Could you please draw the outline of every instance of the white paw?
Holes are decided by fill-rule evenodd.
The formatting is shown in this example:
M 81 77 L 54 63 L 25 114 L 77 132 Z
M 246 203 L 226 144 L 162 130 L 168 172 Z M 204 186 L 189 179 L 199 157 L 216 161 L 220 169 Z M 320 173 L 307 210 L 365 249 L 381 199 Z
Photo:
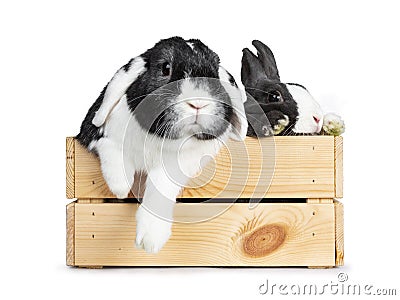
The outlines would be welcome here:
M 267 126 L 264 125 L 262 128 L 262 134 L 265 136 L 272 136 L 273 134 L 273 130 Z
M 106 115 L 105 114 L 98 111 L 97 111 L 94 118 L 93 117 L 92 124 L 95 125 L 97 127 L 99 127 L 103 125 L 105 121 L 106 117 Z
M 105 179 L 110 190 L 118 199 L 122 199 L 127 198 L 131 188 L 127 182 L 126 178 L 123 178 L 123 177 L 118 180 L 116 180 L 117 176 L 112 179 L 108 179 L 108 177 Z
M 323 125 L 323 129 L 326 134 L 331 135 L 337 136 L 342 134 L 345 130 L 345 126 L 344 122 L 341 118 L 341 117 L 333 113 L 329 113 L 324 116 Z
M 284 115 L 284 118 L 278 120 L 278 125 L 277 123 L 274 127 L 274 135 L 276 135 L 282 132 L 289 123 L 289 119 L 288 116 Z
M 284 119 L 282 119 L 278 120 L 278 123 L 284 126 L 287 126 L 289 123 L 289 119 L 287 115 L 284 115 Z
M 161 250 L 164 245 L 168 240 L 171 234 L 171 230 L 172 222 L 164 220 L 159 217 L 154 215 L 141 206 L 137 209 L 136 218 L 137 225 L 136 230 L 136 239 L 135 243 L 137 248 L 141 248 L 150 253 L 157 253 Z

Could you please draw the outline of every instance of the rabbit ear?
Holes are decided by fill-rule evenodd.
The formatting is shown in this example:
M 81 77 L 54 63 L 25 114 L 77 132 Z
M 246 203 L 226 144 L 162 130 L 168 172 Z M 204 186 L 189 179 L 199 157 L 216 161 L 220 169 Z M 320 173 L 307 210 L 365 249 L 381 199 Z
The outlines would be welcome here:
M 105 90 L 104 97 L 101 105 L 91 123 L 97 127 L 102 126 L 106 120 L 108 116 L 112 110 L 119 101 L 129 87 L 146 69 L 145 65 L 146 63 L 142 57 L 139 56 L 133 59 L 132 59 L 125 65 L 118 70 L 108 84 Z
M 232 105 L 233 111 L 233 117 L 231 123 L 233 128 L 229 138 L 239 141 L 243 141 L 246 137 L 247 130 L 248 124 L 244 109 L 244 103 L 245 99 L 241 91 L 238 87 L 232 75 L 222 67 L 220 65 L 219 70 L 219 78 L 222 85 L 225 89 L 230 97 Z
M 278 70 L 274 56 L 270 48 L 261 42 L 257 40 L 252 41 L 253 46 L 257 49 L 257 54 L 260 61 L 264 70 L 265 74 L 268 78 L 270 80 L 276 81 L 280 81 L 280 78 Z
M 259 60 L 248 48 L 244 48 L 243 51 L 242 61 L 241 74 L 241 78 L 242 82 L 245 87 L 255 87 L 258 81 L 263 78 L 266 78 L 263 68 Z

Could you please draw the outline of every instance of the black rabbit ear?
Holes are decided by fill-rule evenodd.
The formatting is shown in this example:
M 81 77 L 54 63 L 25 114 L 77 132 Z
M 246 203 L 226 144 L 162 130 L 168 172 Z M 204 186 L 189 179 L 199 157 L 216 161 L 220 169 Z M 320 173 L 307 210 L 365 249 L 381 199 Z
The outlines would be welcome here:
M 269 79 L 275 81 L 280 81 L 280 78 L 278 70 L 274 56 L 270 48 L 261 42 L 257 40 L 252 41 L 253 46 L 257 49 L 257 54 L 265 73 L 268 78 Z
M 263 68 L 260 62 L 256 56 L 247 48 L 244 48 L 243 51 L 242 61 L 241 74 L 241 78 L 242 82 L 245 87 L 255 87 L 257 83 L 261 78 L 265 78 L 266 76 L 264 72 Z

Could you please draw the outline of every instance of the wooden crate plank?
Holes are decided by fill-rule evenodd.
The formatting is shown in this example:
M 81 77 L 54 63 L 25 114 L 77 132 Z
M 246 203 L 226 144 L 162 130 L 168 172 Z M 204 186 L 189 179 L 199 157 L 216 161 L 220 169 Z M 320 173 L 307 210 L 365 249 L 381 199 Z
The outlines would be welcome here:
M 179 197 L 186 198 L 286 198 L 331 198 L 335 197 L 334 136 L 293 136 L 291 137 L 278 137 L 262 139 L 247 138 L 245 144 L 233 141 L 229 141 L 227 148 L 223 148 L 216 158 L 216 160 L 204 168 L 201 174 L 192 180 L 188 185 L 197 188 L 185 188 Z M 115 198 L 108 188 L 101 174 L 98 158 L 89 152 L 76 142 L 75 149 L 75 197 L 82 198 Z M 142 191 L 137 191 L 140 181 L 136 176 L 134 189 L 136 195 L 141 195 Z M 139 186 L 144 187 L 143 180 Z
M 254 209 L 250 210 L 247 203 L 237 203 L 233 205 L 226 203 L 177 203 L 175 210 L 175 218 L 180 223 L 174 223 L 171 237 L 163 249 L 156 255 L 148 254 L 142 250 L 136 249 L 134 245 L 135 229 L 135 214 L 138 204 L 118 203 L 105 203 L 101 204 L 76 204 L 75 234 L 75 265 L 80 266 L 312 266 L 335 266 L 335 217 L 333 204 L 281 203 L 261 203 Z M 219 213 L 218 216 L 203 222 L 200 221 Z M 197 219 L 197 223 L 184 223 Z
M 335 201 L 333 199 L 317 198 L 313 198 L 309 199 L 306 199 L 307 203 L 320 203 L 331 204 Z
M 341 136 L 336 136 L 334 140 L 335 148 L 335 161 L 334 159 L 335 165 L 335 197 L 338 198 L 342 198 L 343 196 L 343 137 Z
M 75 141 L 73 137 L 67 137 L 66 140 L 66 195 L 67 199 L 71 199 L 75 197 Z
M 77 203 L 84 204 L 91 204 L 89 203 L 96 204 L 103 203 L 105 202 L 104 199 L 88 198 L 80 198 L 76 200 Z
M 222 149 L 216 161 L 215 175 L 212 181 L 205 185 L 192 189 L 184 189 L 182 197 L 193 197 L 200 198 L 204 197 L 225 198 L 277 198 L 332 197 L 334 184 L 333 155 L 333 138 L 327 137 L 275 137 L 273 143 L 267 139 L 260 139 L 246 138 L 246 148 L 240 148 L 236 142 L 229 143 L 229 150 Z M 229 154 L 237 159 L 233 159 L 235 166 L 228 160 Z M 275 157 L 275 161 L 270 159 L 270 155 Z M 243 165 L 237 165 L 243 160 Z M 274 146 L 274 150 L 269 149 Z M 197 181 L 196 186 L 200 185 Z M 261 153 L 264 148 L 264 154 Z M 233 167 L 237 168 L 231 171 Z M 197 180 L 201 182 L 202 178 Z
M 74 266 L 75 264 L 75 203 L 73 202 L 69 204 L 68 204 L 66 208 L 66 264 L 69 266 Z
M 315 204 L 320 203 L 320 199 L 316 198 L 309 198 L 311 199 L 307 199 L 307 203 L 311 204 Z
M 335 237 L 336 243 L 335 241 L 336 253 L 336 265 L 339 266 L 343 266 L 344 264 L 344 210 L 343 205 L 340 201 L 336 201 L 334 202 L 335 212 Z

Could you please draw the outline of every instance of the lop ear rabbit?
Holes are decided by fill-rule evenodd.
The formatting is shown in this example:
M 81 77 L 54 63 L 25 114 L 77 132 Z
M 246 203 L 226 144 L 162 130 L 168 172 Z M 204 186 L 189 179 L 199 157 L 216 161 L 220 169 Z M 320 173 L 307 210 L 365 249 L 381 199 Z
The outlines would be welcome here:
M 146 187 L 141 205 L 137 212 L 136 246 L 142 248 L 151 253 L 157 253 L 170 237 L 174 204 L 181 189 L 200 169 L 200 160 L 214 156 L 229 137 L 244 140 L 247 130 L 247 121 L 245 117 L 242 96 L 233 78 L 220 64 L 218 55 L 197 39 L 185 40 L 179 37 L 173 37 L 159 42 L 152 48 L 129 62 L 116 73 L 89 110 L 81 126 L 81 130 L 77 137 L 78 141 L 99 156 L 103 175 L 112 193 L 119 198 L 127 197 L 133 182 L 135 172 L 143 171 L 147 173 Z
M 322 110 L 318 104 L 303 86 L 296 84 L 286 84 L 281 82 L 278 70 L 274 56 L 270 48 L 258 40 L 251 42 L 258 52 L 256 56 L 247 48 L 243 49 L 241 76 L 242 82 L 248 95 L 250 95 L 256 101 L 246 101 L 245 108 L 247 118 L 250 124 L 247 135 L 252 136 L 287 135 L 297 133 L 316 133 L 321 130 L 322 122 Z M 261 114 L 266 114 L 268 121 L 263 121 Z

